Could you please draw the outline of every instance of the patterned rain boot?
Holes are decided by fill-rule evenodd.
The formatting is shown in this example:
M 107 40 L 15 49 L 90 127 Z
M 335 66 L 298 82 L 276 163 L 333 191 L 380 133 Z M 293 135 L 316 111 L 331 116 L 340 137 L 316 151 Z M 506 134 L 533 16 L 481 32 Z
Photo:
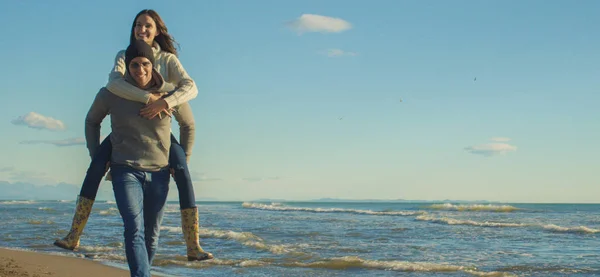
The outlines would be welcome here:
M 94 201 L 95 200 L 90 199 L 80 196 L 78 196 L 76 207 L 75 214 L 73 218 L 71 229 L 68 235 L 61 239 L 55 241 L 54 245 L 67 250 L 73 250 L 79 246 L 80 237 L 90 215 Z
M 186 242 L 187 248 L 187 255 L 188 261 L 200 261 L 214 258 L 212 254 L 204 251 L 201 247 L 199 243 L 199 230 L 198 211 L 197 207 L 193 207 L 195 208 L 181 209 L 182 225 L 182 229 L 184 237 Z

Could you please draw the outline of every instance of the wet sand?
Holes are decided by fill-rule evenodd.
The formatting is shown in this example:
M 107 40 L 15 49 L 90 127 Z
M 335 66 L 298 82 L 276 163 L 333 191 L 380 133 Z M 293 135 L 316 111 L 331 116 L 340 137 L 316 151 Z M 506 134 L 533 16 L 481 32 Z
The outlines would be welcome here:
M 0 277 L 44 277 L 48 276 L 57 277 L 105 277 L 109 276 L 120 277 L 129 277 L 129 271 L 109 266 L 90 260 L 82 258 L 62 256 L 38 253 L 30 251 L 21 251 L 17 250 L 0 248 Z

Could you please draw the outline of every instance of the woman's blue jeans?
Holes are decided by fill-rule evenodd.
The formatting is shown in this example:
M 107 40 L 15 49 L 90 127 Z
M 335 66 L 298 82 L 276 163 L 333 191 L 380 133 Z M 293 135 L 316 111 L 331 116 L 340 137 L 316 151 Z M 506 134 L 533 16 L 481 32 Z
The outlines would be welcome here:
M 185 152 L 174 136 L 171 134 L 171 144 L 169 160 L 170 167 L 174 170 L 174 178 L 179 194 L 180 209 L 195 208 L 195 198 L 193 186 L 191 178 L 187 164 Z M 95 155 L 92 159 L 80 191 L 80 195 L 89 199 L 95 199 L 102 179 L 106 172 L 106 165 L 110 160 L 112 152 L 112 146 L 109 134 L 100 145 Z
M 166 169 L 156 172 L 146 172 L 120 165 L 111 165 L 113 187 L 115 199 L 124 224 L 124 239 L 126 256 L 132 277 L 151 277 L 150 272 L 151 265 L 157 249 L 161 223 L 169 189 L 170 172 Z

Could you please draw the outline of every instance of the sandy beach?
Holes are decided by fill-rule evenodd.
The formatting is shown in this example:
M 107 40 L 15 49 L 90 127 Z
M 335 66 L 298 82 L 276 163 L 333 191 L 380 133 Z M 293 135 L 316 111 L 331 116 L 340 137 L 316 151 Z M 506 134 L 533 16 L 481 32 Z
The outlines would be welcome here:
M 91 277 L 104 277 L 108 276 L 121 277 L 129 277 L 129 271 L 105 265 L 89 260 L 82 258 L 44 254 L 27 251 L 22 251 L 0 248 L 0 277 L 43 277 L 47 276 L 58 277 L 78 277 L 82 276 Z

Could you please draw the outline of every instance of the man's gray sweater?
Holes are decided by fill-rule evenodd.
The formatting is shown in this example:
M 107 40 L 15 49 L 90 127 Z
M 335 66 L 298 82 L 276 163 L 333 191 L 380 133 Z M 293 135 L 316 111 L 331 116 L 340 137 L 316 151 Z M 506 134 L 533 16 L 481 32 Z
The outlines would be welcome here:
M 111 115 L 111 125 L 112 131 L 110 138 L 112 145 L 112 152 L 111 165 L 125 165 L 141 171 L 157 171 L 167 168 L 169 163 L 169 151 L 171 143 L 171 120 L 170 116 L 163 116 L 161 120 L 158 116 L 151 120 L 145 119 L 139 115 L 140 111 L 144 104 L 120 98 L 103 87 L 97 94 L 85 120 L 85 133 L 88 151 L 93 158 L 99 145 L 100 135 L 100 125 L 103 119 L 109 114 Z M 187 156 L 191 155 L 191 151 L 194 139 L 194 121 L 191 109 L 187 102 L 176 107 L 173 114 L 180 127 L 180 142 Z M 159 72 L 153 71 L 153 86 L 147 90 L 154 91 L 167 92 L 173 90 L 174 86 L 165 82 Z M 127 76 L 127 80 L 135 84 L 131 77 Z

